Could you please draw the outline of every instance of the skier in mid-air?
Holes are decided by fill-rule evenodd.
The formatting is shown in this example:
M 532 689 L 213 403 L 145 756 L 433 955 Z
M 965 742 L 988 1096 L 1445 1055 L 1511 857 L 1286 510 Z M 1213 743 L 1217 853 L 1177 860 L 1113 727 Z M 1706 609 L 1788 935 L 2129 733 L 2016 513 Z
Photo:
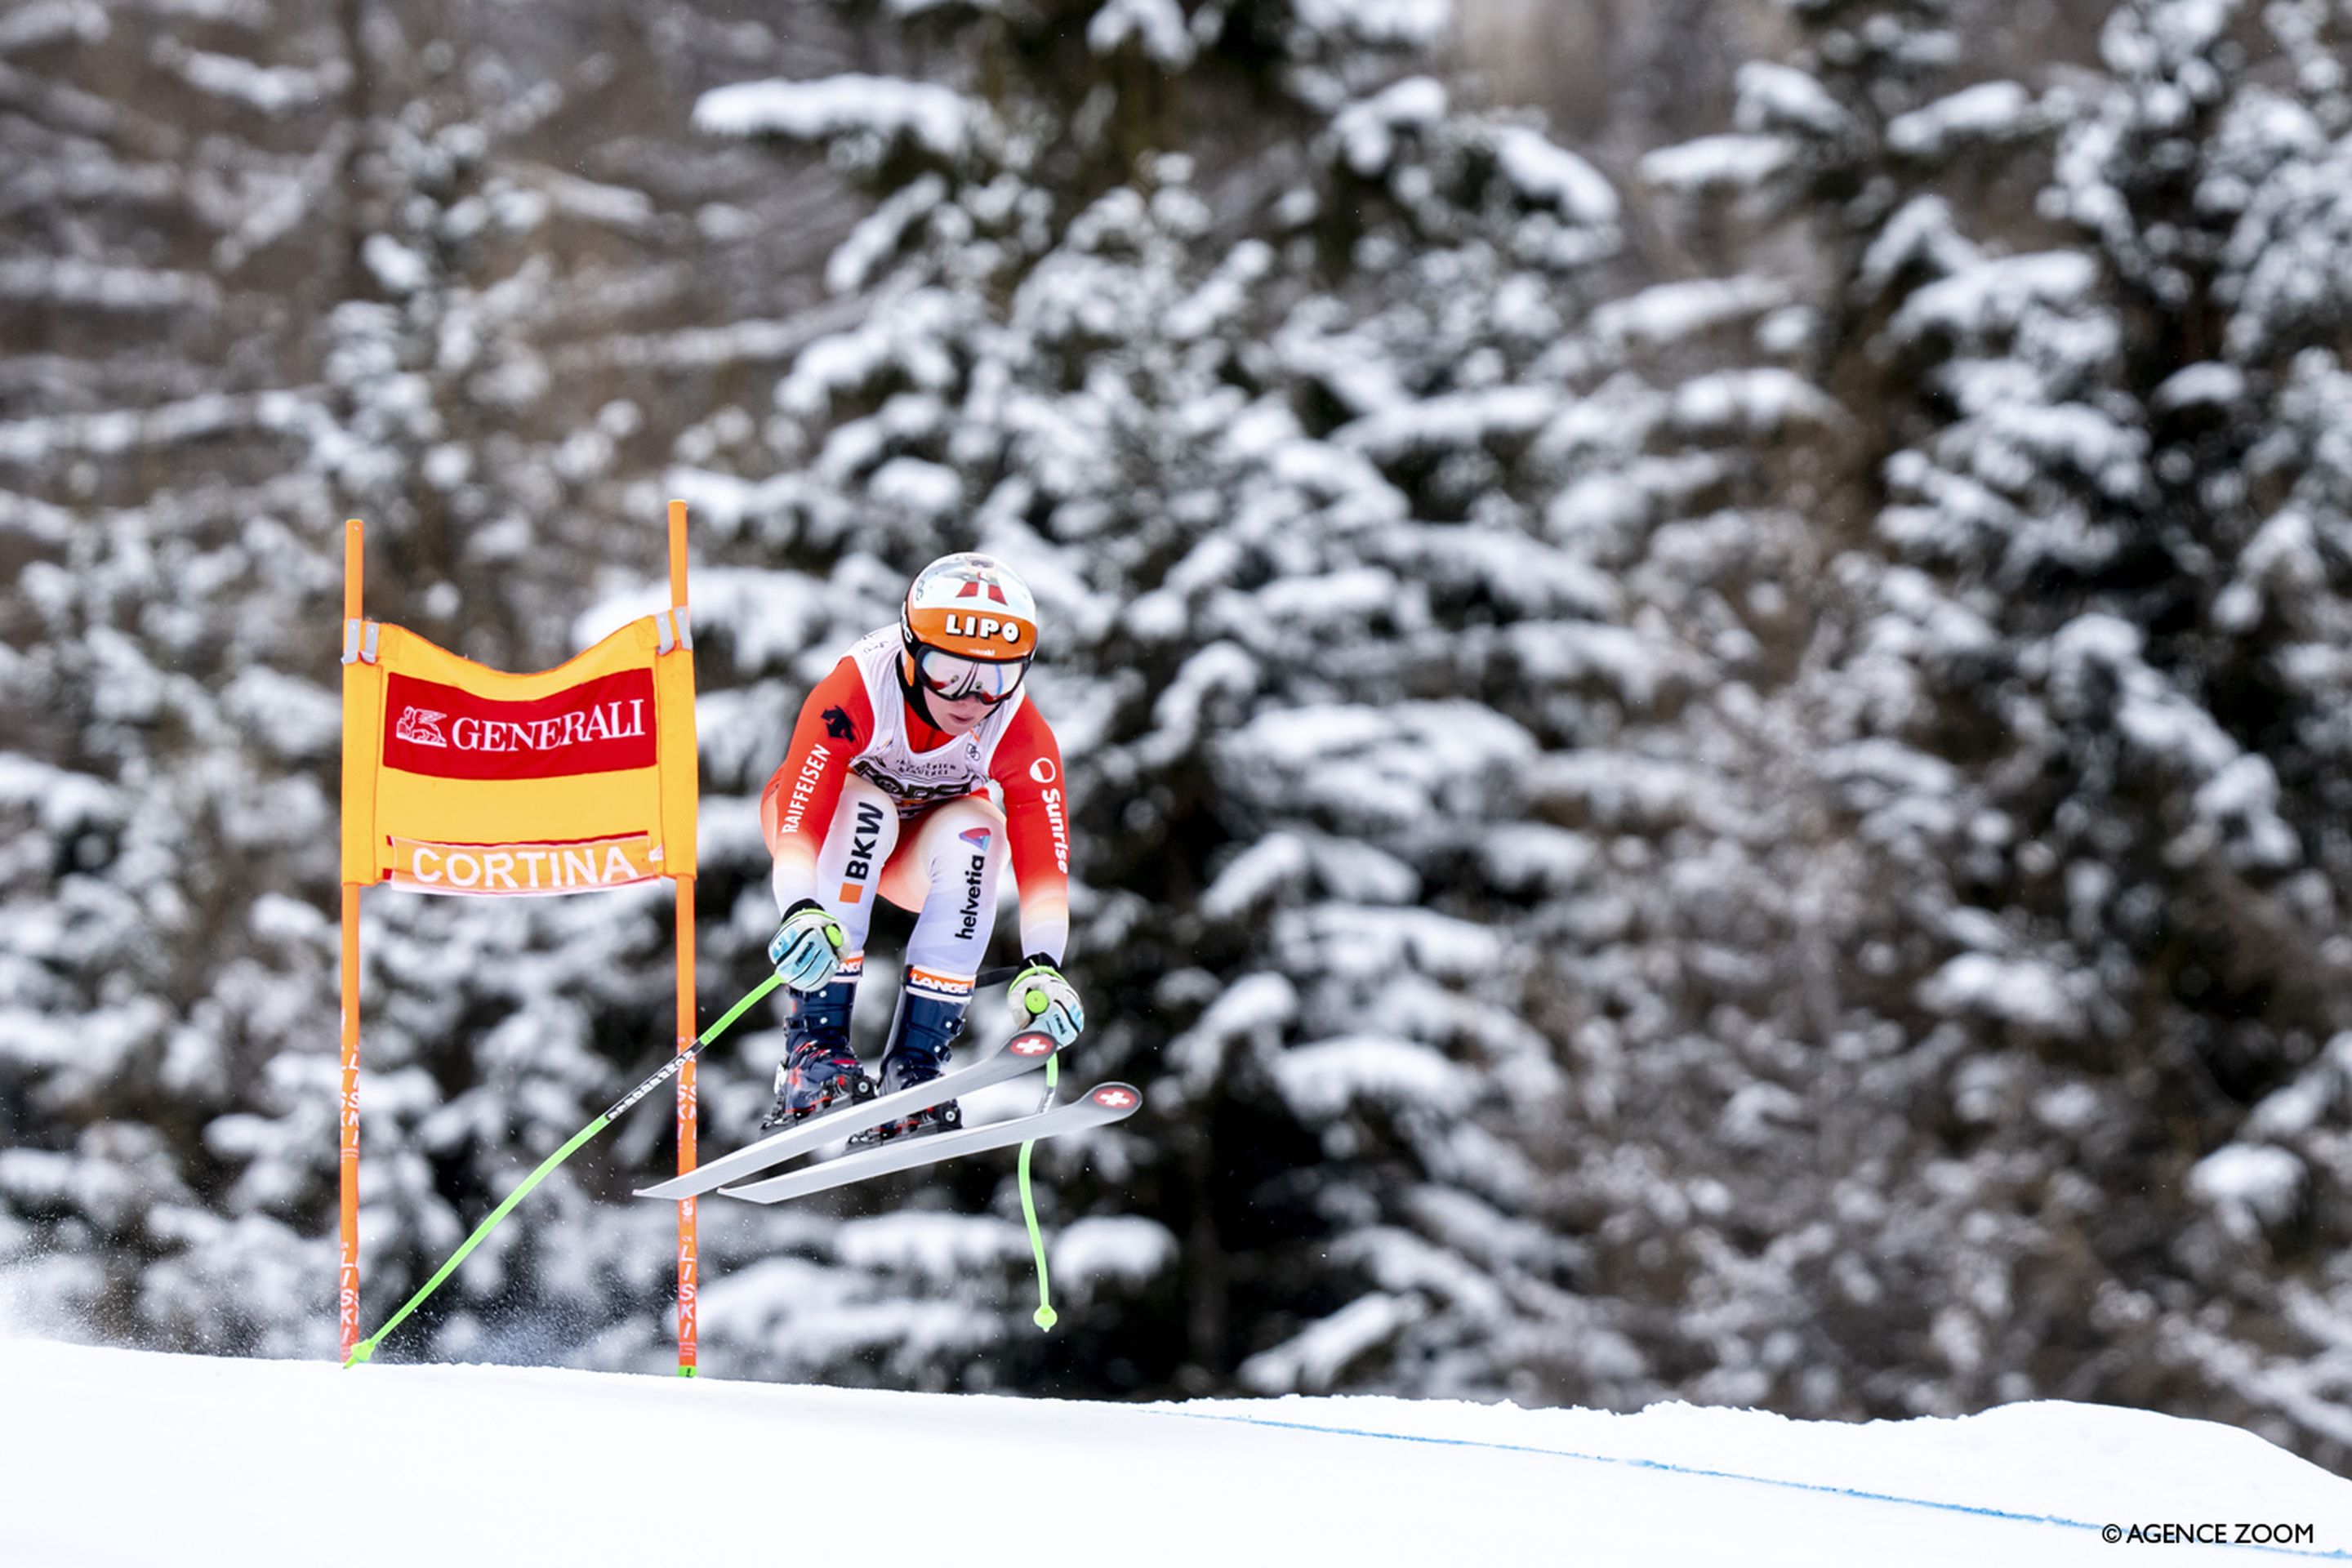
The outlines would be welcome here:
M 763 791 L 761 817 L 782 919 L 768 954 L 792 994 L 770 1128 L 790 1124 L 835 1106 L 933 1080 L 949 1062 L 994 923 L 999 877 L 1009 858 L 1019 890 L 1022 952 L 1028 955 L 1008 995 L 1016 1016 L 1067 1047 L 1085 1026 L 1078 995 L 1058 969 L 1066 942 L 1068 842 L 1061 756 L 1054 734 L 1024 689 L 1039 636 L 1034 599 L 1014 572 L 985 554 L 961 553 L 936 560 L 912 580 L 898 623 L 858 640 L 805 700 L 785 758 Z M 851 1048 L 849 1023 L 877 897 L 917 914 L 877 1089 Z M 956 1127 L 961 1113 L 951 1100 L 884 1124 L 882 1138 Z

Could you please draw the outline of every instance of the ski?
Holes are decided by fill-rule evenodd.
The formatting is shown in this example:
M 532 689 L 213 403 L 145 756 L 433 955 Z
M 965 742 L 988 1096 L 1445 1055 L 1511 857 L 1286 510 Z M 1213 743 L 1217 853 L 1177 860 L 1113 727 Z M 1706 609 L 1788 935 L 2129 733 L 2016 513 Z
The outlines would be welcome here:
M 1031 1030 L 1015 1036 L 1003 1046 L 927 1082 L 820 1113 L 681 1175 L 635 1192 L 638 1196 L 671 1201 L 698 1195 L 804 1152 L 834 1138 L 876 1127 L 951 1099 L 1018 1077 L 1049 1061 L 1056 1048 L 1052 1037 Z
M 868 1178 L 897 1173 L 955 1157 L 1115 1123 L 1131 1115 L 1140 1105 L 1141 1094 L 1130 1085 L 1114 1082 L 1102 1084 L 1074 1102 L 1036 1114 L 964 1130 L 898 1140 L 821 1165 L 746 1184 L 721 1188 L 722 1194 L 765 1204 L 812 1194 Z

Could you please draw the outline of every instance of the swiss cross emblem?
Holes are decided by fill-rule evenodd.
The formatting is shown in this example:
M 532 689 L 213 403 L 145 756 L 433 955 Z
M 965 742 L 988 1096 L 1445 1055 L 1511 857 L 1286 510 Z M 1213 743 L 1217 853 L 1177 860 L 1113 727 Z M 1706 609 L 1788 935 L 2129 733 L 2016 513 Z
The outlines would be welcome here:
M 1128 1110 L 1138 1104 L 1138 1096 L 1133 1092 L 1118 1086 L 1108 1086 L 1095 1091 L 1091 1098 L 1098 1105 L 1110 1110 Z
M 1010 1044 L 1008 1048 L 1015 1055 L 1024 1057 L 1036 1057 L 1049 1054 L 1055 1047 L 1050 1037 L 1032 1031 L 1017 1037 Z

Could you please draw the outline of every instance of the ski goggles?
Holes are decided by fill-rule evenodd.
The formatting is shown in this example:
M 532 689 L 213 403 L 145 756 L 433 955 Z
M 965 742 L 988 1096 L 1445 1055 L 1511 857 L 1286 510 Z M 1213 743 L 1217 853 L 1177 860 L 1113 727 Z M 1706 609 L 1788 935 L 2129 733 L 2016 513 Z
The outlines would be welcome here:
M 934 648 L 925 648 L 917 656 L 916 669 L 922 685 L 931 693 L 948 701 L 979 700 L 992 706 L 1001 703 L 1015 693 L 1031 661 L 1025 658 L 998 661 L 971 659 Z

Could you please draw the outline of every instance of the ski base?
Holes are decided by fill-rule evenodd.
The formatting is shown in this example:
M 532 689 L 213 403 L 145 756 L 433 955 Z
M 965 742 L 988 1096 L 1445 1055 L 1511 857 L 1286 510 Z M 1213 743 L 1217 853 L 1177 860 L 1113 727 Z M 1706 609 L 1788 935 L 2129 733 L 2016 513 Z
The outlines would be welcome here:
M 741 1185 L 721 1187 L 722 1194 L 764 1205 L 812 1194 L 874 1177 L 889 1174 L 960 1156 L 1096 1128 L 1124 1121 L 1139 1108 L 1142 1097 L 1132 1085 L 1114 1082 L 1099 1085 L 1074 1102 L 1036 1114 L 951 1132 L 940 1132 L 887 1142 L 818 1166 Z
M 677 1177 L 635 1191 L 635 1196 L 674 1201 L 699 1195 L 814 1149 L 835 1138 L 882 1125 L 939 1103 L 1021 1076 L 1051 1059 L 1058 1048 L 1049 1035 L 1032 1030 L 1013 1037 L 998 1049 L 947 1071 L 932 1080 L 818 1114 Z

